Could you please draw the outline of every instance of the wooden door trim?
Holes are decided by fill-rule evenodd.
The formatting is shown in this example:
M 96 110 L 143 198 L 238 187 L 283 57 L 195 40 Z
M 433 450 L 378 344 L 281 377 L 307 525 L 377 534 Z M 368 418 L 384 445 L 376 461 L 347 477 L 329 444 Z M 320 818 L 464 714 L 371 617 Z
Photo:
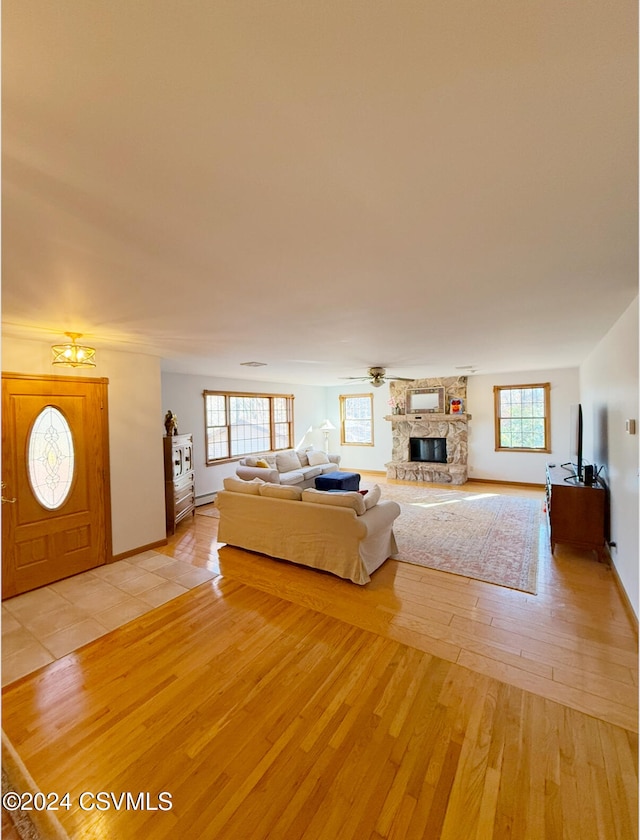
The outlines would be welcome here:
M 104 458 L 104 467 L 102 476 L 104 505 L 104 542 L 105 564 L 114 563 L 112 536 L 112 517 L 110 471 L 109 419 L 108 400 L 108 389 L 109 379 L 105 377 L 85 377 L 44 374 L 30 374 L 7 372 L 1 372 L 2 381 L 7 380 L 35 381 L 54 384 L 63 382 L 69 384 L 76 383 L 89 384 L 99 386 L 99 396 L 107 422 L 101 424 L 101 430 L 100 440 Z
M 94 383 L 109 385 L 109 379 L 105 377 L 68 376 L 57 374 L 30 374 L 7 372 L 1 372 L 2 378 L 23 380 L 54 381 Z

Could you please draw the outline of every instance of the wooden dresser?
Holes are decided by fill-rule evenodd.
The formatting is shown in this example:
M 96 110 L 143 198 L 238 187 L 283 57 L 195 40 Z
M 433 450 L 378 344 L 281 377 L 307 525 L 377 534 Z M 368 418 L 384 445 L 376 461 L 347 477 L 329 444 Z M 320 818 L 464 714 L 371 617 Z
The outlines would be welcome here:
M 606 488 L 597 478 L 593 485 L 588 486 L 566 478 L 571 474 L 561 467 L 547 465 L 546 474 L 546 503 L 550 534 L 551 549 L 553 553 L 557 543 L 563 543 L 597 552 L 599 560 L 608 560 L 606 545 L 608 537 L 608 493 Z
M 189 434 L 170 436 L 165 436 L 163 440 L 164 452 L 166 527 L 168 535 L 174 534 L 177 524 L 190 515 L 195 515 L 195 492 L 193 462 L 193 437 Z

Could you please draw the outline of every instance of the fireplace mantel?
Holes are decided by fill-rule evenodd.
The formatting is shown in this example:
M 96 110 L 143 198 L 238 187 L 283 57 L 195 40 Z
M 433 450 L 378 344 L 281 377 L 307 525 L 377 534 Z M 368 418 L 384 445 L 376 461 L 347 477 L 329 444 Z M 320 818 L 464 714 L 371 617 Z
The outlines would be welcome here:
M 398 414 L 385 416 L 384 419 L 391 422 L 398 421 L 451 421 L 468 421 L 472 419 L 472 415 L 464 413 L 456 414 L 425 412 L 420 414 Z
M 468 422 L 471 418 L 470 414 L 454 414 L 426 412 L 420 414 L 397 414 L 384 416 L 392 425 L 392 461 L 386 465 L 388 478 L 439 483 L 464 484 L 467 480 L 467 458 Z M 447 464 L 409 460 L 409 437 L 432 437 L 447 438 Z

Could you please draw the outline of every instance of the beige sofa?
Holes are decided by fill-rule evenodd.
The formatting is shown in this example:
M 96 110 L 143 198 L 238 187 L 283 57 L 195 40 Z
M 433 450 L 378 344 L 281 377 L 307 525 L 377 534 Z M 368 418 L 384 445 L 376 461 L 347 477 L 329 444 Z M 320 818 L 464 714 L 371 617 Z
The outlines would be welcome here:
M 358 584 L 368 584 L 372 573 L 398 551 L 392 524 L 400 513 L 400 507 L 395 501 L 381 500 L 378 486 L 364 496 L 357 492 L 326 492 L 261 482 L 258 478 L 250 482 L 227 478 L 224 482 L 225 489 L 217 494 L 216 505 L 220 513 L 218 540 L 224 543 L 298 564 L 326 571 Z
M 338 470 L 341 457 L 340 455 L 329 454 L 310 448 L 306 450 L 285 450 L 274 453 L 245 457 L 240 460 L 236 469 L 236 474 L 240 479 L 247 480 L 258 478 L 266 482 L 304 488 L 314 487 L 315 478 L 320 475 Z M 259 463 L 266 463 L 268 466 L 260 466 Z

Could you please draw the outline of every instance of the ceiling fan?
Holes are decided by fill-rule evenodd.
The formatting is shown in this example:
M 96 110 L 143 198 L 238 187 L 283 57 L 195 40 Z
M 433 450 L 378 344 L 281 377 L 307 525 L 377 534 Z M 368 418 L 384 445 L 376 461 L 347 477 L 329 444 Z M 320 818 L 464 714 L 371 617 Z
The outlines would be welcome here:
M 368 376 L 358 377 L 342 377 L 340 378 L 368 382 L 374 387 L 380 387 L 387 381 L 413 381 L 411 378 L 387 375 L 385 368 L 377 366 L 368 368 Z

